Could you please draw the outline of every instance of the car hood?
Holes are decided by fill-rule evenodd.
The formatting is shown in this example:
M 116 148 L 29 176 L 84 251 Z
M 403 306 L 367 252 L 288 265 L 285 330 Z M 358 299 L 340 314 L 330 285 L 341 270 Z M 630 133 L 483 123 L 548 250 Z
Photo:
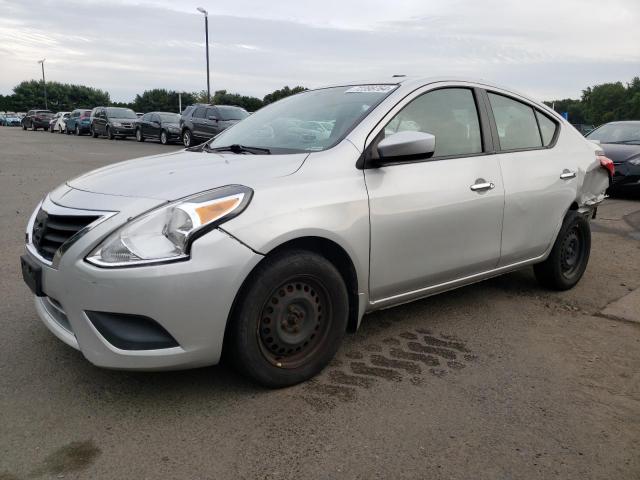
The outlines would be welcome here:
M 640 157 L 640 145 L 620 144 L 602 143 L 601 147 L 605 153 L 605 155 L 615 163 L 623 163 L 634 158 Z
M 67 186 L 80 190 L 102 194 L 150 198 L 171 201 L 228 184 L 241 184 L 251 187 L 257 183 L 273 178 L 287 176 L 298 170 L 308 155 L 307 153 L 283 155 L 249 155 L 226 153 L 211 153 L 180 151 L 173 153 L 141 158 L 118 163 L 95 170 L 67 182 Z

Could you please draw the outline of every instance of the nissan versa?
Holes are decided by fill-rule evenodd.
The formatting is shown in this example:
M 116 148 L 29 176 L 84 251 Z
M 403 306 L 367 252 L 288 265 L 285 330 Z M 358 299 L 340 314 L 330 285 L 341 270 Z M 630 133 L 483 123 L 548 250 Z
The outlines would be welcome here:
M 583 138 L 571 125 L 547 107 L 513 91 L 480 82 L 395 78 L 386 82 L 349 84 L 303 92 L 265 107 L 199 147 L 110 165 L 69 181 L 52 191 L 36 208 L 28 224 L 26 252 L 21 258 L 23 277 L 34 293 L 37 313 L 52 332 L 98 366 L 119 369 L 175 369 L 217 364 L 223 354 L 244 373 L 265 386 L 280 387 L 306 380 L 320 371 L 334 356 L 346 331 L 355 330 L 366 312 L 407 302 L 531 265 L 542 286 L 557 289 L 571 289 L 583 275 L 591 252 L 589 221 L 609 184 L 614 166 L 595 145 Z

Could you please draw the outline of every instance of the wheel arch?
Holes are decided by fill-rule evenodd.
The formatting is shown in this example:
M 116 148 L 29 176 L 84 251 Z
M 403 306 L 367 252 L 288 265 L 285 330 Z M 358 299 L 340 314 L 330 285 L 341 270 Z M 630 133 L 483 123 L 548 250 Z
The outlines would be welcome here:
M 245 287 L 252 278 L 255 271 L 267 258 L 288 250 L 306 250 L 323 256 L 337 268 L 344 281 L 348 292 L 349 308 L 349 315 L 347 327 L 347 332 L 355 332 L 359 324 L 360 312 L 358 278 L 356 268 L 350 255 L 341 245 L 334 241 L 325 237 L 308 235 L 310 236 L 302 236 L 286 240 L 272 247 L 264 254 L 264 258 L 254 266 L 245 278 L 235 297 L 231 310 L 231 318 Z

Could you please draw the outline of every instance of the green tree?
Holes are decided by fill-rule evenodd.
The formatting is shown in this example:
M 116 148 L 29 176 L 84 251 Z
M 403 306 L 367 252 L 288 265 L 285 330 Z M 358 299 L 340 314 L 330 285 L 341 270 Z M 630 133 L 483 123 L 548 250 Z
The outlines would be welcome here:
M 213 102 L 214 105 L 232 105 L 241 107 L 250 112 L 253 112 L 259 109 L 263 106 L 263 102 L 259 98 L 248 96 L 244 96 L 237 93 L 229 93 L 225 90 L 219 90 L 214 93 Z
M 56 82 L 47 82 L 47 97 L 49 109 L 56 111 L 71 110 L 75 108 L 89 108 L 98 105 L 109 105 L 109 94 L 104 91 L 81 85 L 73 85 Z M 44 95 L 42 81 L 31 80 L 22 82 L 13 89 L 13 94 L 5 97 L 4 102 L 8 110 L 25 111 L 35 108 L 44 108 Z
M 293 88 L 286 86 L 281 89 L 276 90 L 271 93 L 266 95 L 263 99 L 263 104 L 267 105 L 274 102 L 286 97 L 305 91 L 307 88 L 301 86 L 297 86 Z
M 179 93 L 173 90 L 159 89 L 147 90 L 141 94 L 137 94 L 132 104 L 132 108 L 137 111 L 143 112 L 158 111 L 179 112 Z M 181 92 L 183 109 L 190 104 L 196 103 L 196 97 L 194 93 Z

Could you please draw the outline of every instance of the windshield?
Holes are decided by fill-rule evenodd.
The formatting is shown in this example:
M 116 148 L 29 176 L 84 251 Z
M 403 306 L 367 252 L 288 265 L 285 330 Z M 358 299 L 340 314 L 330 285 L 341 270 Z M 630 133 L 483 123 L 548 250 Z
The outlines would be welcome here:
M 230 120 L 241 120 L 249 116 L 248 112 L 242 108 L 226 106 L 218 106 L 217 109 L 220 115 L 221 119 L 225 121 Z
M 275 153 L 287 153 L 321 151 L 330 148 L 340 140 L 380 102 L 395 89 L 396 85 L 363 85 L 355 86 L 335 87 L 305 92 L 291 96 L 267 106 L 253 114 L 216 137 L 207 145 L 211 148 L 216 148 L 235 145 L 266 148 Z
M 106 109 L 108 116 L 113 118 L 130 119 L 136 119 L 138 118 L 135 113 L 131 109 L 111 107 Z
M 640 122 L 630 122 L 628 123 L 613 123 L 604 125 L 588 134 L 587 138 L 591 140 L 598 140 L 602 143 L 619 143 L 640 144 Z
M 179 123 L 180 119 L 180 115 L 178 114 L 167 113 L 158 114 L 163 122 L 168 123 Z

